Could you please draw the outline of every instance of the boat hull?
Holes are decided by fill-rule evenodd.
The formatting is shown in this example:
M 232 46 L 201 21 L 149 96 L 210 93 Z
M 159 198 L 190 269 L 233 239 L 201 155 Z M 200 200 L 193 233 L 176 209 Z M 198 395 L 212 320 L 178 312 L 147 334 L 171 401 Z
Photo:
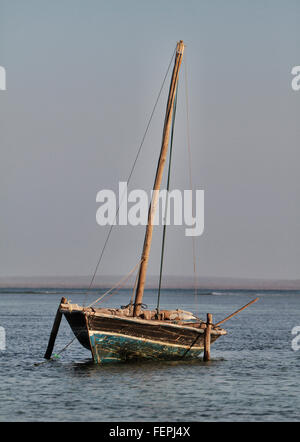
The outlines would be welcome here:
M 124 318 L 113 316 L 92 314 L 83 310 L 79 311 L 63 311 L 65 316 L 78 340 L 83 346 L 91 351 L 94 362 L 99 364 L 117 362 L 121 362 L 137 360 L 167 360 L 196 359 L 200 356 L 204 349 L 204 330 L 198 329 L 188 325 L 181 326 L 163 322 L 153 321 L 139 320 L 132 318 Z M 211 334 L 211 344 L 221 335 L 218 333 Z
M 112 333 L 108 334 L 107 332 L 103 333 L 96 331 L 91 331 L 89 332 L 93 358 L 96 363 L 107 363 L 131 361 L 142 360 L 168 361 L 173 360 L 179 360 L 183 358 L 188 359 L 197 359 L 203 351 L 203 347 L 190 350 L 185 358 L 184 356 L 189 347 L 166 343 L 166 342 L 153 341 L 139 337 L 126 336 Z

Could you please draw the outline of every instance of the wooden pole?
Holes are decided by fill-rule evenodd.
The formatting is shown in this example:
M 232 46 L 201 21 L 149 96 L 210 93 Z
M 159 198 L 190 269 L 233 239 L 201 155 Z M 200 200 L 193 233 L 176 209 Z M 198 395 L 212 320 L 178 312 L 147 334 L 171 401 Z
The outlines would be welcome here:
M 204 360 L 206 362 L 210 360 L 210 346 L 212 323 L 212 314 L 208 313 L 207 314 L 207 319 L 206 328 L 204 334 L 204 349 L 203 362 Z
M 183 40 L 177 43 L 175 59 L 169 93 L 164 124 L 162 144 L 153 190 L 154 190 L 153 195 L 148 214 L 148 221 L 145 236 L 139 273 L 138 281 L 135 298 L 134 311 L 133 315 L 138 316 L 140 312 L 144 289 L 149 256 L 151 245 L 153 229 L 153 222 L 155 214 L 157 201 L 162 179 L 164 167 L 166 161 L 169 142 L 170 132 L 172 120 L 173 107 L 178 80 L 180 67 L 182 60 L 184 49 L 184 45 Z
M 55 342 L 56 338 L 59 328 L 62 316 L 62 314 L 60 311 L 61 304 L 67 303 L 67 299 L 64 297 L 62 297 L 60 304 L 57 310 L 52 329 L 49 339 L 48 345 L 44 357 L 46 359 L 50 359 L 51 357 Z
M 247 304 L 230 315 L 221 321 L 214 325 L 217 326 L 218 326 L 226 321 L 230 319 L 237 314 L 252 304 L 256 302 L 259 298 L 258 297 L 256 298 L 255 299 L 251 301 Z

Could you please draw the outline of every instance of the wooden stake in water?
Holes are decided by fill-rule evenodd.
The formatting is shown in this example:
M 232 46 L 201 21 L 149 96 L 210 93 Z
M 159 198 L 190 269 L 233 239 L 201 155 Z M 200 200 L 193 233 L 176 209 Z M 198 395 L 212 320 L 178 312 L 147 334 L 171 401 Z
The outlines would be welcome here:
M 61 304 L 67 303 L 67 299 L 64 297 L 62 297 L 59 307 L 58 307 L 56 315 L 54 321 L 48 344 L 47 349 L 44 356 L 45 359 L 50 359 L 51 357 L 55 342 L 56 338 L 59 328 L 62 316 L 62 314 L 60 311 Z
M 203 361 L 205 361 L 205 362 L 210 360 L 210 347 L 212 323 L 212 314 L 208 313 L 207 314 L 207 319 L 206 328 L 204 332 L 204 350 Z

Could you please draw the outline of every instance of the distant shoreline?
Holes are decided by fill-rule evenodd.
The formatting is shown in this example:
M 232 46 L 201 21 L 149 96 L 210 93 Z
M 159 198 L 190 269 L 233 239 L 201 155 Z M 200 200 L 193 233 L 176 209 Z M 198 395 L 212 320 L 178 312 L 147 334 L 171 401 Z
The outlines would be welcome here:
M 229 278 L 217 277 L 202 277 L 197 279 L 197 289 L 210 291 L 215 290 L 300 290 L 300 280 L 279 280 L 257 279 Z M 65 276 L 23 277 L 0 277 L 0 289 L 18 289 L 22 288 L 29 289 L 70 289 L 87 290 L 91 279 L 91 276 Z M 187 290 L 194 289 L 193 277 L 181 276 L 172 276 L 164 275 L 162 287 L 165 289 L 178 289 Z M 124 276 L 110 275 L 106 275 L 97 277 L 92 287 L 94 289 L 100 289 L 109 288 L 118 283 Z M 158 286 L 158 276 L 148 276 L 146 287 L 148 289 L 156 289 Z M 132 288 L 134 284 L 134 280 L 132 279 L 122 286 L 122 288 Z

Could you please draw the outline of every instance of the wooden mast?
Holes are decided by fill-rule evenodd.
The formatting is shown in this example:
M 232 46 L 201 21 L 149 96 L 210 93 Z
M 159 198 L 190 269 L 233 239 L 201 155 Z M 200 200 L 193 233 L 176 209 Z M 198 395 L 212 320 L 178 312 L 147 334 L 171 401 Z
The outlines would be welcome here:
M 151 245 L 153 229 L 153 224 L 159 191 L 160 189 L 164 167 L 167 155 L 172 119 L 173 108 L 180 67 L 182 60 L 184 49 L 184 44 L 182 40 L 177 43 L 175 59 L 166 110 L 161 150 L 157 168 L 153 190 L 154 190 L 151 203 L 148 214 L 148 222 L 146 230 L 142 254 L 137 287 L 134 306 L 134 316 L 138 316 L 140 312 L 144 289 L 149 256 Z

